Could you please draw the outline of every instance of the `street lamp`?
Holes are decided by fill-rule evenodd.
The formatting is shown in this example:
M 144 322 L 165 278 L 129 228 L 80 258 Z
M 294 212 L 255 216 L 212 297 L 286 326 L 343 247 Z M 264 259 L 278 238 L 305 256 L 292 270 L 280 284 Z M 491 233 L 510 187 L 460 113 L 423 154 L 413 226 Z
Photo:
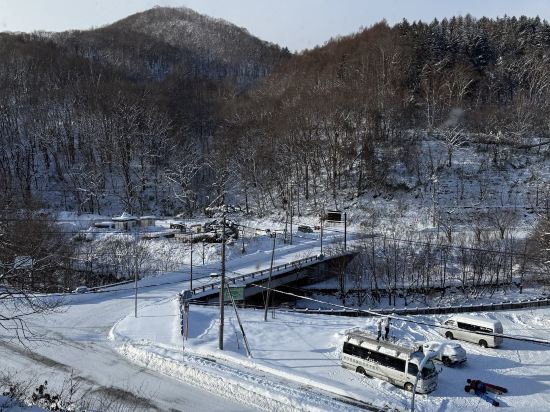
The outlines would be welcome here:
M 442 343 L 434 342 L 433 344 L 423 347 L 424 353 L 424 357 L 420 363 L 413 388 L 412 393 L 411 406 L 410 411 L 414 412 L 415 407 L 414 406 L 416 390 L 418 382 L 422 375 L 422 371 L 427 362 L 432 359 L 436 357 L 443 349 L 446 345 L 446 343 Z
M 247 253 L 246 252 L 245 248 L 244 235 L 244 224 L 241 228 L 242 247 L 241 252 L 243 254 Z

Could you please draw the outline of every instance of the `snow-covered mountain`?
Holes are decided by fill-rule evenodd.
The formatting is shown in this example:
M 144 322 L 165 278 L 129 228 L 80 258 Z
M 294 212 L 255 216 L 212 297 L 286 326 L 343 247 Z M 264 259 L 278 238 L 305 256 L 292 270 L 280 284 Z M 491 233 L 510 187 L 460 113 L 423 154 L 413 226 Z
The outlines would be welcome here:
M 53 37 L 62 44 L 73 46 L 77 53 L 85 57 L 107 61 L 129 73 L 161 79 L 173 72 L 183 73 L 187 76 L 221 80 L 229 78 L 235 80 L 241 85 L 247 85 L 265 76 L 278 61 L 289 55 L 288 51 L 252 36 L 246 29 L 240 28 L 226 21 L 205 16 L 186 8 L 156 8 L 132 15 L 113 24 L 95 30 L 63 33 Z

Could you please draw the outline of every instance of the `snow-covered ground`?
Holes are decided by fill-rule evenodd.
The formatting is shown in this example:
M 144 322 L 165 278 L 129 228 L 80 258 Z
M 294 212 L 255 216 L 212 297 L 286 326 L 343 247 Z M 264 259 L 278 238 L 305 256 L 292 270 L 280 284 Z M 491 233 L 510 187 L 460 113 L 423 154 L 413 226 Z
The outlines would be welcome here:
M 5 396 L 0 396 L 0 411 L 11 412 L 45 412 L 46 410 L 39 407 L 33 406 L 28 406 L 9 397 Z
M 27 343 L 33 354 L 14 342 L 0 341 L 2 366 L 23 375 L 55 382 L 72 372 L 94 390 L 126 400 L 131 399 L 136 405 L 148 410 L 351 410 L 370 405 L 384 409 L 407 410 L 411 394 L 378 379 L 369 379 L 341 367 L 339 357 L 343 339 L 347 331 L 356 327 L 373 328 L 373 319 L 350 318 L 277 312 L 264 323 L 262 310 L 242 309 L 240 315 L 251 347 L 252 358 L 246 356 L 233 308 L 226 307 L 224 352 L 218 350 L 218 308 L 192 305 L 189 336 L 182 351 L 176 294 L 189 286 L 189 268 L 179 271 L 142 279 L 139 283 L 138 318 L 133 315 L 133 285 L 121 285 L 96 293 L 65 296 L 65 311 L 43 317 L 29 316 L 29 324 L 40 336 Z M 550 404 L 550 351 L 547 347 L 507 340 L 501 349 L 484 349 L 464 342 L 469 360 L 465 367 L 455 369 L 443 368 L 437 391 L 417 397 L 417 409 L 422 410 L 472 410 L 488 408 L 488 404 L 463 392 L 466 378 L 478 378 L 510 388 L 510 393 L 501 397 L 502 404 L 517 409 L 537 411 L 543 405 Z M 530 311 L 483 313 L 478 316 L 501 319 L 506 333 L 550 339 L 550 308 Z M 228 276 L 269 267 L 272 240 L 264 236 L 247 243 L 247 254 L 241 255 L 239 244 L 229 248 Z M 297 238 L 294 245 L 279 245 L 275 257 L 275 265 L 319 253 L 318 234 L 306 234 Z M 416 341 L 442 339 L 433 329 L 397 320 L 392 328 L 395 337 Z M 211 281 L 209 274 L 220 269 L 214 258 L 211 263 L 194 268 L 194 285 Z M 435 322 L 442 318 L 425 316 L 417 319 Z M 338 241 L 340 234 L 326 235 Z
M 66 376 L 73 373 L 88 389 L 140 407 L 146 410 L 223 410 L 227 411 L 287 409 L 295 409 L 298 401 L 304 402 L 304 409 L 310 409 L 311 403 L 306 401 L 309 392 L 298 385 L 289 387 L 283 382 L 279 382 L 279 394 L 273 392 L 273 381 L 265 379 L 262 390 L 255 394 L 248 389 L 258 384 L 239 385 L 239 374 L 230 384 L 222 383 L 219 373 L 191 373 L 198 376 L 193 381 L 184 376 L 168 376 L 165 370 L 153 371 L 127 359 L 123 354 L 131 353 L 132 347 L 119 347 L 120 343 L 108 340 L 109 332 L 114 325 L 133 311 L 134 303 L 132 285 L 119 285 L 98 293 L 70 294 L 63 297 L 63 311 L 45 316 L 27 316 L 27 323 L 36 335 L 26 342 L 29 351 L 15 340 L 9 341 L 11 335 L 4 333 L 0 340 L 0 353 L 3 370 L 15 373 L 19 380 L 48 381 L 52 387 L 61 387 Z M 187 267 L 180 271 L 142 279 L 139 283 L 139 308 L 140 320 L 146 308 L 172 301 L 177 292 L 189 287 L 189 272 Z M 247 271 L 267 267 L 270 256 L 270 239 L 249 243 L 250 250 L 243 257 L 236 249 L 228 256 L 240 256 L 228 263 L 228 271 L 242 270 Z M 282 248 L 276 255 L 276 263 L 297 259 L 311 253 L 316 253 L 317 241 L 312 239 L 308 242 L 302 242 Z M 194 284 L 210 281 L 209 273 L 219 270 L 219 262 L 194 269 Z M 315 404 L 319 410 L 329 410 L 342 403 L 333 400 L 331 396 L 319 395 Z M 148 319 L 154 324 L 160 319 L 153 312 Z M 252 395 L 245 396 L 249 391 Z
M 410 393 L 381 380 L 366 378 L 354 372 L 342 368 L 339 358 L 345 333 L 355 327 L 374 329 L 374 319 L 347 318 L 318 315 L 302 315 L 280 312 L 270 313 L 266 323 L 263 319 L 263 312 L 249 309 L 239 311 L 252 353 L 252 358 L 247 358 L 233 309 L 227 308 L 224 351 L 218 351 L 218 308 L 191 306 L 189 337 L 182 352 L 182 340 L 179 332 L 177 300 L 173 299 L 143 309 L 141 317 L 128 316 L 116 324 L 111 333 L 113 340 L 122 344 L 122 353 L 137 362 L 167 373 L 181 374 L 189 368 L 202 367 L 201 360 L 205 358 L 216 360 L 213 368 L 222 375 L 237 376 L 257 386 L 256 379 L 283 379 L 308 387 L 370 403 L 382 407 L 389 406 L 403 411 L 410 404 Z M 438 388 L 433 393 L 417 396 L 417 410 L 477 410 L 493 407 L 474 396 L 465 393 L 463 389 L 467 378 L 479 379 L 509 388 L 510 392 L 499 397 L 501 404 L 519 410 L 539 411 L 542 405 L 550 405 L 550 347 L 511 340 L 506 340 L 500 349 L 484 349 L 469 343 L 461 343 L 468 353 L 468 362 L 464 367 L 454 368 L 443 367 Z M 550 308 L 476 315 L 500 320 L 508 334 L 550 338 Z M 431 328 L 396 320 L 391 332 L 397 338 L 414 341 L 443 340 L 441 336 Z M 432 323 L 439 321 L 442 317 L 423 316 L 414 318 Z M 154 313 L 155 321 L 150 321 Z

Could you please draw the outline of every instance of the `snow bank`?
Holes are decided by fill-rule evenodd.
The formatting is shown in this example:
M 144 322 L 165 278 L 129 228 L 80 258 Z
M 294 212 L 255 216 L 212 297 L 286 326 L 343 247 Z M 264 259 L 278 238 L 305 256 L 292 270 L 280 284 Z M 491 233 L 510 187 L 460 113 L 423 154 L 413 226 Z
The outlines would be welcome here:
M 168 351 L 162 356 L 145 349 L 129 344 L 125 344 L 119 348 L 120 353 L 137 364 L 211 391 L 230 399 L 268 411 L 324 411 L 328 410 L 339 411 L 354 410 L 356 409 L 334 401 L 327 397 L 316 396 L 310 392 L 297 390 L 274 382 L 268 379 L 244 373 L 237 369 L 233 369 L 211 360 L 180 354 L 181 360 L 174 359 L 175 354 Z M 214 370 L 208 371 L 205 366 Z

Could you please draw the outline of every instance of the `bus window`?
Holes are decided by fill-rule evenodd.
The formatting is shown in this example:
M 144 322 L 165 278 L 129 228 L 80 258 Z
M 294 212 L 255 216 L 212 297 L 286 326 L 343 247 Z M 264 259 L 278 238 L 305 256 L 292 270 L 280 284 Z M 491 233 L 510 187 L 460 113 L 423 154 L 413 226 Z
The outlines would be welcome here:
M 466 330 L 472 332 L 476 332 L 493 333 L 493 330 L 490 328 L 488 328 L 476 325 L 468 324 L 469 323 L 458 322 L 458 327 L 461 329 Z

